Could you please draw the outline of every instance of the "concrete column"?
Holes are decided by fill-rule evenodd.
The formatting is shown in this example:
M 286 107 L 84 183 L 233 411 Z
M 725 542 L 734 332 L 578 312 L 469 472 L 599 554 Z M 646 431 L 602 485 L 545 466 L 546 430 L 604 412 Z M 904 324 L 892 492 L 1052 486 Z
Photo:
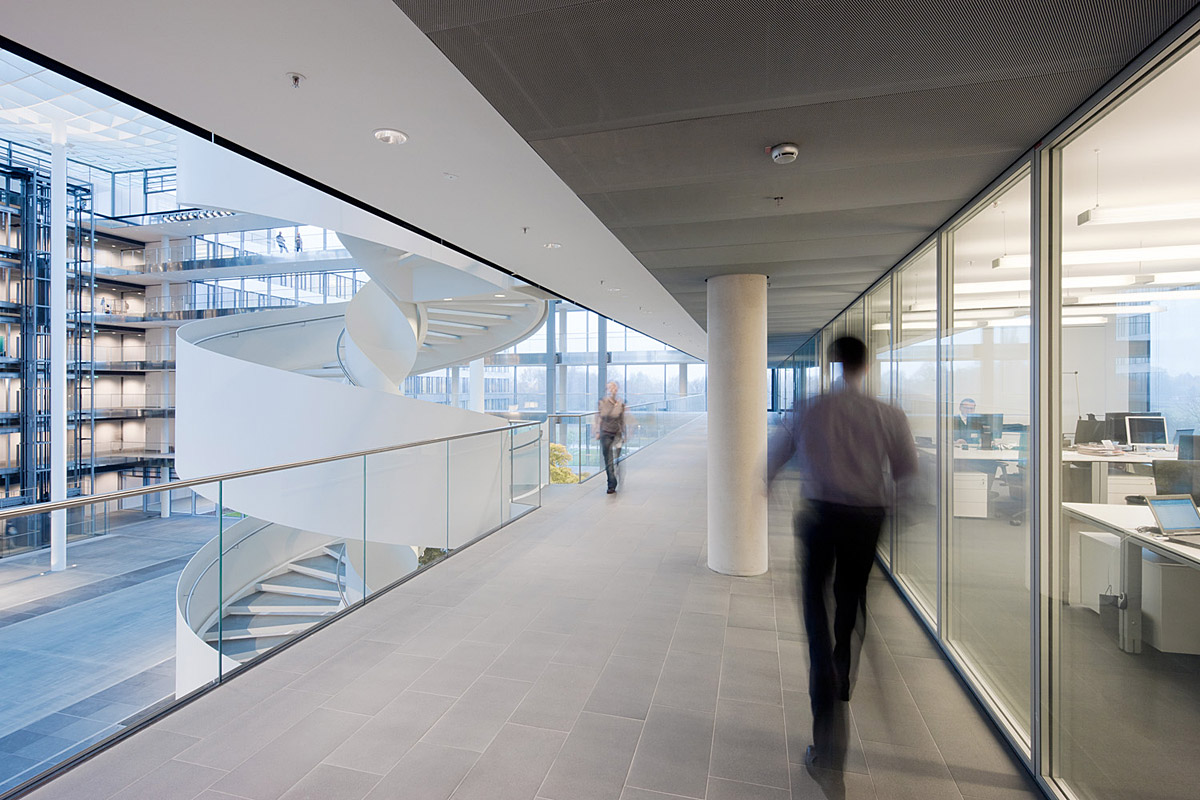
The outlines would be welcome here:
M 484 398 L 484 359 L 478 359 L 469 363 L 469 410 L 483 412 L 485 407 Z
M 450 368 L 450 405 L 453 407 L 458 407 L 461 393 L 461 375 L 459 366 L 454 366 Z
M 681 397 L 688 395 L 688 366 L 685 362 L 679 365 L 678 395 Z
M 745 576 L 763 574 L 768 568 L 767 531 L 767 504 L 765 488 L 767 417 L 765 402 L 768 392 L 766 362 L 767 281 L 765 275 L 724 275 L 707 279 L 708 375 L 708 566 L 721 574 Z

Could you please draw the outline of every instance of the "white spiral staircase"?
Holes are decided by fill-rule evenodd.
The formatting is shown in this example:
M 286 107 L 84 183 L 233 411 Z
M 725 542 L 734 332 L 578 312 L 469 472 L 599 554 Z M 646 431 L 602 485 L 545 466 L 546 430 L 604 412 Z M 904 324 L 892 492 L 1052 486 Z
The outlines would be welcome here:
M 398 389 L 407 376 L 465 363 L 510 346 L 536 331 L 546 319 L 547 303 L 538 297 L 368 242 L 342 237 L 346 246 L 372 278 L 349 303 L 271 310 L 194 322 L 180 329 L 177 338 L 176 470 L 185 478 L 271 466 L 497 428 L 506 423 L 502 418 L 403 397 Z M 493 444 L 465 439 L 445 469 L 429 469 L 428 455 L 413 449 L 363 460 L 344 460 L 196 488 L 203 495 L 248 517 L 225 532 L 223 552 L 214 539 L 192 558 L 179 581 L 177 616 L 177 695 L 181 695 L 217 677 L 213 648 L 218 643 L 227 669 L 251 659 L 363 597 L 372 575 L 401 575 L 415 568 L 422 547 L 453 548 L 487 529 L 505 493 L 506 469 Z M 454 504 L 429 498 L 444 497 L 451 487 L 470 486 L 471 492 L 456 492 Z M 366 581 L 355 572 L 369 553 L 369 564 Z

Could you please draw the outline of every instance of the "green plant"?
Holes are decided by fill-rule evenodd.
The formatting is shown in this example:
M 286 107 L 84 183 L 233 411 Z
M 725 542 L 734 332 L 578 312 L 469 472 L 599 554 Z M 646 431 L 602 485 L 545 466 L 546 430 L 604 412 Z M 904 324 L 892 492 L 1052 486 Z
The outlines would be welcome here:
M 418 558 L 418 562 L 419 566 L 424 566 L 439 560 L 445 556 L 449 551 L 445 549 L 429 547 L 426 547 Z
M 564 445 L 557 443 L 551 443 L 549 448 L 550 478 L 550 483 L 567 484 L 579 483 L 580 477 L 568 465 L 572 460 L 572 456 Z

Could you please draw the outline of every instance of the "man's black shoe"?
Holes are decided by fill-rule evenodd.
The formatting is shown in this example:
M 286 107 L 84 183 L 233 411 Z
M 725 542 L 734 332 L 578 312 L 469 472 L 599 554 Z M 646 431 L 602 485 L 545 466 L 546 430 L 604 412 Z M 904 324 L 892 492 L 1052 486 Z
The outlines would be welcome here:
M 611 494 L 616 493 L 616 489 L 614 488 L 608 488 L 606 494 Z

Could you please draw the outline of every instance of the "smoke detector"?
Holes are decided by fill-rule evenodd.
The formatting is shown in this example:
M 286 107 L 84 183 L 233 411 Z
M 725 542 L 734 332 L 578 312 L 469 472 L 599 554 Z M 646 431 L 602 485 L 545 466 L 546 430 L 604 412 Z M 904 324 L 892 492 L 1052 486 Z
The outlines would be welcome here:
M 797 145 L 793 143 L 781 143 L 766 149 L 773 161 L 778 164 L 786 164 L 794 162 L 797 158 L 799 153 L 799 149 Z

